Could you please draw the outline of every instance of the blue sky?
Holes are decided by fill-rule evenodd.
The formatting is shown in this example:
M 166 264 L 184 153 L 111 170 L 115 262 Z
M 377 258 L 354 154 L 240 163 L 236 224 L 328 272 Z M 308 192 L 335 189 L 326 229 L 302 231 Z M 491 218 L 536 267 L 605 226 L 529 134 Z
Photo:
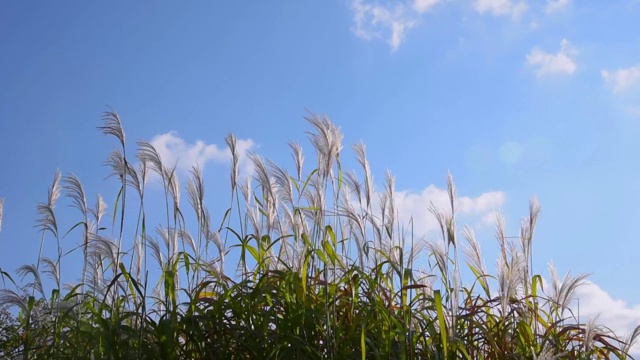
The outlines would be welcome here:
M 485 221 L 501 210 L 515 232 L 532 196 L 537 195 L 543 208 L 534 246 L 534 269 L 546 275 L 546 264 L 552 260 L 561 272 L 590 273 L 593 284 L 580 290 L 582 312 L 605 312 L 601 319 L 624 331 L 640 321 L 640 289 L 634 282 L 639 271 L 640 169 L 636 154 L 640 153 L 640 34 L 637 23 L 640 1 L 415 0 L 397 1 L 344 0 L 317 2 L 198 2 L 141 4 L 121 1 L 102 3 L 78 1 L 32 3 L 6 2 L 0 12 L 0 152 L 4 161 L 0 177 L 0 198 L 5 198 L 0 247 L 0 267 L 11 272 L 20 265 L 36 261 L 40 236 L 34 228 L 37 202 L 44 201 L 55 170 L 76 174 L 86 187 L 90 203 L 100 192 L 110 206 L 114 202 L 118 184 L 104 180 L 110 171 L 100 164 L 116 144 L 96 131 L 102 112 L 112 106 L 123 119 L 128 143 L 146 139 L 166 148 L 165 155 L 180 158 L 184 169 L 197 160 L 203 166 L 209 192 L 228 183 L 228 163 L 224 153 L 224 136 L 232 131 L 247 148 L 279 163 L 291 163 L 287 140 L 300 140 L 308 151 L 306 109 L 327 115 L 343 130 L 346 162 L 355 167 L 350 145 L 363 140 L 379 186 L 387 168 L 395 175 L 401 213 L 427 217 L 427 209 L 418 205 L 441 194 L 448 170 L 453 174 L 460 196 L 469 198 L 465 217 L 477 230 L 490 268 L 496 247 L 492 227 Z M 419 230 L 429 237 L 429 221 Z

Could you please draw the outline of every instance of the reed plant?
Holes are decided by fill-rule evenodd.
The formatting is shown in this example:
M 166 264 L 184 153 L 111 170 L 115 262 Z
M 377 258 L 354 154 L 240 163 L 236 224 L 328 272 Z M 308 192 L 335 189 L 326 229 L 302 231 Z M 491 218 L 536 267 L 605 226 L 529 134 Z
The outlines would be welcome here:
M 382 191 L 376 191 L 363 143 L 352 146 L 360 172 L 342 170 L 343 134 L 328 118 L 311 113 L 306 119 L 312 128 L 308 135 L 316 158 L 305 172 L 306 159 L 299 143 L 288 143 L 294 159 L 291 168 L 280 166 L 253 153 L 248 156 L 255 170 L 252 176 L 240 177 L 240 155 L 235 136 L 225 137 L 231 157 L 229 204 L 218 216 L 212 216 L 205 200 L 205 182 L 198 166 L 191 169 L 186 186 L 182 187 L 174 164 L 166 164 L 150 142 L 138 141 L 134 158 L 129 155 L 121 118 L 112 111 L 105 113 L 100 131 L 116 140 L 117 147 L 105 160 L 118 190 L 109 213 L 101 196 L 90 206 L 79 178 L 55 173 L 46 201 L 37 205 L 37 225 L 41 233 L 37 261 L 18 268 L 15 280 L 4 270 L 0 307 L 13 309 L 14 320 L 8 311 L 1 335 L 0 358 L 13 359 L 502 359 L 627 359 L 640 328 L 623 339 L 595 321 L 580 323 L 569 307 L 577 287 L 585 282 L 585 275 L 559 277 L 551 265 L 548 283 L 532 269 L 532 242 L 541 207 L 533 199 L 517 237 L 507 237 L 503 218 L 498 217 L 496 230 L 499 252 L 495 272 L 489 272 L 472 228 L 458 228 L 456 213 L 456 189 L 452 176 L 447 176 L 448 206 L 443 209 L 426 203 L 440 228 L 432 240 L 414 235 L 409 224 L 400 223 L 395 198 L 395 178 L 387 173 Z M 55 208 L 62 195 L 74 208 L 79 219 L 64 230 L 59 224 Z M 73 268 L 74 259 L 81 258 L 81 269 L 74 282 L 62 283 L 62 269 Z M 160 194 L 163 207 L 148 206 L 148 197 Z M 45 241 L 58 250 L 48 256 L 43 251 Z M 161 190 L 145 190 L 150 180 L 160 184 Z M 72 239 L 78 246 L 63 249 Z

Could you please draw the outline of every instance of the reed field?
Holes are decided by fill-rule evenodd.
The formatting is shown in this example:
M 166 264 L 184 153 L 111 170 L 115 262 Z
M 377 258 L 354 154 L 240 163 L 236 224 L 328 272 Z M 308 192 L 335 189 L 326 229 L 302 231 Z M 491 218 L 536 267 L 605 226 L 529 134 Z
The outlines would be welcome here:
M 238 142 L 232 134 L 225 139 L 231 155 L 228 198 L 224 199 L 226 211 L 210 214 L 205 199 L 206 182 L 199 167 L 193 167 L 185 184 L 180 184 L 175 166 L 164 163 L 154 146 L 141 140 L 130 149 L 118 114 L 106 112 L 98 129 L 113 140 L 117 148 L 104 161 L 112 176 L 106 181 L 120 189 L 114 198 L 89 201 L 77 176 L 55 173 L 49 190 L 38 205 L 36 222 L 42 237 L 34 240 L 34 262 L 10 271 L 1 264 L 0 317 L 0 359 L 507 359 L 630 359 L 629 352 L 640 331 L 640 326 L 631 334 L 615 334 L 598 321 L 578 319 L 570 304 L 577 288 L 586 281 L 586 275 L 557 275 L 552 265 L 544 275 L 532 272 L 533 238 L 541 207 L 532 199 L 517 237 L 507 236 L 503 219 L 497 217 L 495 239 L 500 247 L 496 265 L 487 266 L 473 231 L 456 221 L 456 188 L 451 174 L 447 177 L 448 207 L 425 204 L 439 225 L 440 233 L 426 238 L 413 235 L 411 224 L 399 221 L 395 199 L 394 176 L 387 174 L 381 191 L 376 191 L 363 143 L 343 152 L 342 132 L 327 117 L 311 114 L 307 117 L 311 154 L 304 155 L 300 144 L 289 142 L 292 163 L 281 166 L 252 153 L 248 156 L 255 170 L 249 178 L 240 175 Z M 59 226 L 56 205 L 61 200 L 73 207 L 74 222 L 68 227 Z M 353 155 L 360 167 L 357 171 L 343 169 L 341 158 Z M 149 206 L 148 196 L 159 196 L 163 207 Z M 162 190 L 145 191 L 151 177 Z M 59 250 L 49 253 L 47 243 Z M 77 273 L 62 273 L 77 268 Z

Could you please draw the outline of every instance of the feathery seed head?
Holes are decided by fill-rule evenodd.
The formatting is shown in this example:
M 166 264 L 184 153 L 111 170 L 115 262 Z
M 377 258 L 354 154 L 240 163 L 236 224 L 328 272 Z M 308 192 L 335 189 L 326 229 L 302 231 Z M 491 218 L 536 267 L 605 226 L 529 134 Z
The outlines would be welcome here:
M 58 263 L 49 258 L 45 257 L 44 256 L 41 260 L 41 261 L 44 265 L 44 267 L 43 272 L 49 276 L 58 286 L 59 288 L 60 282 L 59 266 Z
M 362 204 L 363 195 L 362 190 L 362 186 L 354 170 L 345 173 L 345 182 L 346 186 L 344 187 L 344 191 L 348 193 L 343 197 L 349 201 L 350 196 L 355 193 L 357 199 L 360 204 Z
M 202 224 L 204 213 L 204 193 L 205 193 L 203 180 L 202 176 L 202 172 L 198 166 L 194 166 L 191 170 L 191 176 L 187 184 L 187 193 L 189 200 L 189 202 L 194 210 L 198 223 Z
M 165 267 L 165 260 L 160 246 L 156 239 L 149 237 L 147 237 L 147 243 L 151 249 L 151 253 L 153 257 L 157 262 L 158 265 L 160 269 L 164 269 Z
M 426 246 L 430 254 L 434 257 L 435 263 L 440 271 L 443 281 L 447 276 L 447 263 L 448 259 L 444 245 L 443 241 L 429 241 Z
M 9 289 L 0 289 L 0 306 L 12 307 L 15 306 L 19 308 L 23 313 L 28 314 L 29 312 L 29 308 L 26 297 L 22 296 L 14 291 Z
M 136 261 L 136 269 L 135 267 L 136 275 L 137 279 L 141 279 L 142 265 L 145 255 L 145 252 L 143 248 L 143 240 L 142 236 L 138 236 L 135 240 L 134 245 L 134 254 Z
M 54 179 L 51 187 L 48 191 L 48 199 L 47 203 L 39 203 L 37 206 L 37 212 L 41 217 L 37 221 L 36 226 L 40 228 L 42 232 L 49 231 L 56 237 L 58 236 L 58 230 L 56 218 L 54 211 L 55 205 L 60 195 L 60 184 L 61 174 L 58 169 L 54 175 Z
M 171 170 L 163 168 L 164 175 L 165 180 L 166 178 L 168 191 L 172 198 L 174 203 L 174 210 L 179 209 L 180 197 L 180 189 L 179 180 L 176 171 L 176 165 Z
M 448 195 L 450 202 L 450 209 L 452 214 L 456 213 L 455 212 L 455 207 L 456 189 L 452 174 L 449 171 L 447 178 L 447 189 Z
M 61 174 L 60 170 L 56 170 L 51 188 L 49 189 L 48 196 L 48 201 L 47 205 L 51 208 L 53 209 L 55 205 L 55 204 L 60 196 L 61 191 L 60 186 Z
M 595 316 L 594 318 L 590 318 L 586 323 L 584 327 L 583 340 L 583 350 L 588 353 L 592 348 L 597 337 L 606 333 L 604 327 L 599 324 L 599 316 Z
M 67 195 L 72 199 L 73 206 L 75 207 L 86 217 L 88 212 L 86 199 L 83 187 L 79 179 L 74 174 L 70 174 L 64 178 L 63 184 L 63 188 L 67 191 Z
M 196 252 L 196 246 L 195 242 L 193 238 L 189 232 L 183 229 L 178 229 L 176 230 L 178 238 L 182 241 L 183 246 L 187 246 L 191 251 L 191 252 L 195 254 Z
M 315 129 L 316 133 L 308 133 L 311 141 L 317 152 L 318 158 L 318 175 L 324 179 L 331 174 L 334 161 L 338 158 L 339 154 L 342 149 L 342 143 L 343 135 L 337 127 L 325 116 L 321 117 L 315 114 L 312 114 L 305 118 Z
M 36 290 L 42 297 L 46 297 L 41 280 L 39 271 L 35 265 L 21 265 L 15 272 L 23 279 L 28 275 L 33 276 L 33 282 L 29 283 L 26 285 L 28 288 L 32 288 Z
M 297 179 L 298 181 L 302 181 L 302 172 L 304 160 L 304 156 L 302 151 L 302 147 L 297 143 L 289 141 L 289 147 L 290 147 L 292 151 L 292 155 L 294 159 L 296 170 Z
M 95 220 L 96 225 L 99 225 L 103 216 L 104 216 L 105 212 L 107 206 L 103 199 L 101 195 L 98 194 L 96 199 L 96 203 L 94 208 L 93 209 L 89 209 L 89 214 L 90 212 L 93 216 Z
M 109 262 L 108 266 L 111 266 L 114 273 L 117 271 L 118 250 L 116 245 L 113 241 L 94 233 L 89 234 L 91 250 L 91 253 L 99 259 L 107 259 Z
M 286 203 L 293 206 L 293 184 L 290 176 L 286 170 L 269 160 L 268 164 L 271 176 L 275 183 L 276 188 L 275 190 L 275 194 Z
M 113 111 L 108 111 L 103 114 L 102 118 L 104 125 L 99 127 L 103 134 L 115 136 L 118 140 L 123 148 L 125 147 L 125 135 L 119 115 Z
M 395 178 L 390 171 L 387 171 L 385 181 L 386 185 L 385 187 L 386 199 L 388 203 L 388 211 L 385 222 L 389 229 L 389 232 L 393 232 L 397 219 L 396 207 L 395 200 Z
M 166 175 L 163 163 L 161 157 L 155 148 L 151 143 L 144 141 L 137 141 L 138 149 L 137 157 L 141 163 L 148 164 L 148 168 L 156 173 L 162 177 L 164 182 L 166 180 L 165 175 Z
M 488 274 L 484 261 L 481 254 L 481 248 L 479 243 L 476 239 L 473 231 L 470 227 L 466 226 L 464 229 L 464 235 L 469 245 L 463 248 L 463 253 L 466 255 L 469 266 L 479 273 L 478 281 L 483 285 L 483 288 L 488 289 L 488 285 L 486 277 L 484 275 Z
M 640 336 L 640 325 L 637 325 L 631 333 L 627 335 L 623 342 L 625 344 L 622 348 L 623 353 L 628 354 L 633 346 L 634 346 Z
M 366 206 L 369 207 L 373 196 L 373 177 L 371 173 L 369 163 L 366 156 L 366 147 L 362 141 L 352 146 L 353 149 L 356 154 L 356 157 L 358 162 L 362 168 L 364 173 L 364 179 Z
M 230 134 L 225 137 L 225 141 L 230 150 L 231 156 L 231 174 L 230 178 L 232 191 L 234 191 L 237 185 L 238 173 L 239 155 L 237 149 L 237 140 L 234 134 Z
M 586 280 L 589 274 L 584 274 L 573 276 L 572 277 L 569 271 L 561 281 L 552 262 L 548 264 L 551 280 L 551 293 L 550 297 L 552 302 L 558 307 L 558 314 L 561 318 L 564 312 L 569 308 L 569 305 L 573 298 L 578 287 L 586 283 Z

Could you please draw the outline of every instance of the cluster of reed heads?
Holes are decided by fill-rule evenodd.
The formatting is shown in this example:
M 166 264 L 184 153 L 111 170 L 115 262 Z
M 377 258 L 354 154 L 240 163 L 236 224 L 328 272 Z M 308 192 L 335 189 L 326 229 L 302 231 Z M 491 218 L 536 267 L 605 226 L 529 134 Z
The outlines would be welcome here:
M 42 233 L 36 263 L 18 267 L 16 280 L 3 270 L 0 305 L 18 315 L 0 332 L 0 359 L 483 359 L 627 359 L 640 327 L 623 339 L 595 321 L 580 322 L 570 307 L 576 288 L 585 282 L 586 275 L 558 277 L 551 265 L 549 282 L 532 272 L 532 241 L 540 207 L 534 199 L 516 237 L 506 237 L 504 221 L 497 217 L 496 236 L 500 248 L 495 274 L 488 272 L 472 228 L 456 228 L 456 190 L 451 175 L 447 179 L 449 204 L 443 209 L 426 203 L 441 231 L 430 237 L 414 237 L 411 226 L 398 221 L 393 176 L 387 174 L 382 191 L 376 191 L 363 143 L 352 147 L 361 172 L 343 171 L 341 163 L 342 133 L 327 117 L 310 114 L 307 119 L 313 130 L 308 135 L 317 157 L 311 172 L 304 173 L 305 158 L 300 144 L 289 142 L 294 161 L 290 171 L 251 152 L 247 157 L 254 169 L 252 176 L 240 177 L 239 166 L 241 156 L 234 135 L 225 138 L 231 160 L 230 193 L 227 210 L 212 218 L 205 202 L 205 185 L 200 168 L 193 167 L 187 177 L 185 205 L 175 164 L 165 164 L 152 143 L 140 141 L 133 161 L 128 155 L 123 127 L 116 112 L 107 112 L 99 129 L 119 142 L 105 162 L 119 188 L 111 212 L 100 195 L 92 208 L 77 176 L 55 174 L 46 201 L 37 205 L 37 226 Z M 63 195 L 79 217 L 68 229 L 60 228 L 54 207 Z M 73 282 L 61 283 L 62 267 L 72 268 L 72 255 L 81 260 L 80 274 L 72 274 Z M 147 196 L 161 194 L 163 206 L 149 209 Z M 151 176 L 161 189 L 144 190 Z M 58 250 L 48 257 L 43 252 L 46 242 Z M 149 225 L 154 216 L 160 221 Z

